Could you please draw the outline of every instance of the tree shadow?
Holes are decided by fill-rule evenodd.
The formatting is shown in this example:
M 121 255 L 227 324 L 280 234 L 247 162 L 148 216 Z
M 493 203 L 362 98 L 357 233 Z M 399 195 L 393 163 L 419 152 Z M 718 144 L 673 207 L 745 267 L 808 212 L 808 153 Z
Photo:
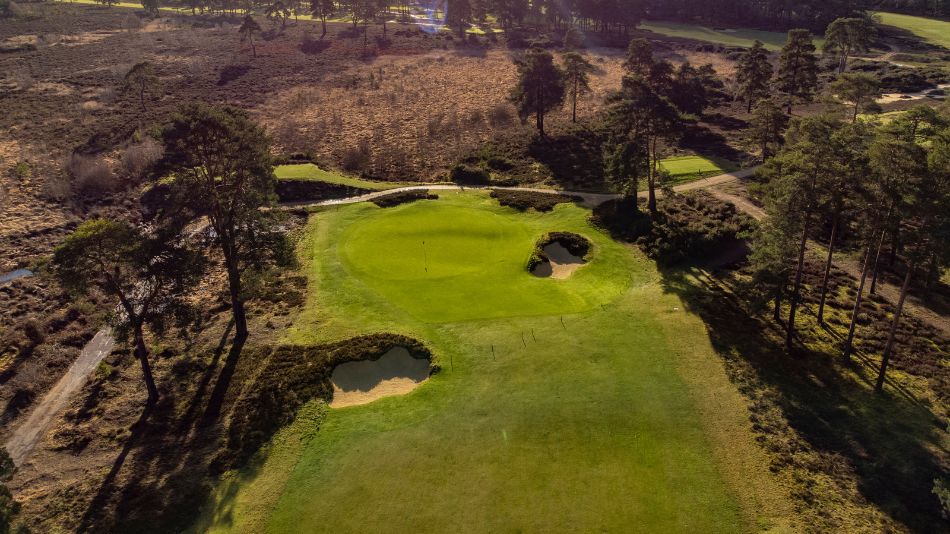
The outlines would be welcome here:
M 662 272 L 664 290 L 679 296 L 689 311 L 703 318 L 713 347 L 723 359 L 732 380 L 750 400 L 750 417 L 759 439 L 773 455 L 773 470 L 793 465 L 830 476 L 846 492 L 852 478 L 861 498 L 871 503 L 895 521 L 914 531 L 927 532 L 942 524 L 939 502 L 931 493 L 933 478 L 947 474 L 940 456 L 946 454 L 941 441 L 944 424 L 930 409 L 904 390 L 890 389 L 883 396 L 873 393 L 873 378 L 877 368 L 864 356 L 859 356 L 850 368 L 842 368 L 833 355 L 799 346 L 790 352 L 782 345 L 784 331 L 771 321 L 747 310 L 743 300 L 716 275 L 697 269 L 672 269 Z M 805 486 L 794 491 L 811 506 L 819 508 L 818 516 L 828 516 L 830 511 L 820 509 L 833 499 L 823 500 L 822 488 Z M 774 404 L 782 415 L 777 419 L 760 400 L 766 391 L 775 391 Z M 803 458 L 793 443 L 798 437 L 819 454 L 810 460 Z M 781 419 L 785 420 L 793 433 L 783 433 Z

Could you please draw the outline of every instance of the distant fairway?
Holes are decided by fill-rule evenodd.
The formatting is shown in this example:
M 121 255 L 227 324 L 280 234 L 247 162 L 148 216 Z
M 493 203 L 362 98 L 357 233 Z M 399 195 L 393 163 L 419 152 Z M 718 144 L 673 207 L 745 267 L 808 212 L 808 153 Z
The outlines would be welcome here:
M 738 169 L 737 165 L 730 161 L 718 158 L 711 158 L 695 155 L 668 158 L 661 160 L 660 165 L 663 169 L 670 173 L 674 184 L 684 183 L 700 178 L 717 175 L 734 171 Z
M 615 242 L 586 222 L 589 210 L 563 203 L 550 214 L 522 213 L 500 206 L 484 192 L 440 192 L 443 198 L 384 209 L 361 203 L 314 214 L 299 252 L 310 276 L 308 304 L 286 338 L 293 343 L 319 343 L 369 332 L 392 331 L 425 340 L 444 369 L 410 394 L 322 413 L 318 403 L 310 403 L 293 424 L 279 433 L 261 462 L 223 478 L 214 507 L 208 509 L 195 530 L 218 532 L 720 532 L 755 531 L 778 520 L 769 504 L 781 493 L 770 489 L 766 465 L 750 435 L 746 409 L 714 355 L 701 321 L 685 311 L 678 297 L 664 292 L 653 264 L 633 249 Z M 591 261 L 566 280 L 538 279 L 524 269 L 537 238 L 553 229 L 581 233 L 593 242 Z
M 320 181 L 335 184 L 372 190 L 384 190 L 396 188 L 406 185 L 415 185 L 398 182 L 383 182 L 367 180 L 360 178 L 348 176 L 335 172 L 322 169 L 311 163 L 295 164 L 279 165 L 275 167 L 275 173 L 278 179 L 287 180 L 305 180 Z
M 698 40 L 728 46 L 751 47 L 755 40 L 759 40 L 770 50 L 778 50 L 783 46 L 786 40 L 786 33 L 738 28 L 733 29 L 727 28 L 713 28 L 705 26 L 687 24 L 664 21 L 644 21 L 638 28 L 666 36 Z
M 874 13 L 879 16 L 883 24 L 900 28 L 909 31 L 922 39 L 934 45 L 950 49 L 950 22 L 946 21 L 915 16 L 883 12 Z

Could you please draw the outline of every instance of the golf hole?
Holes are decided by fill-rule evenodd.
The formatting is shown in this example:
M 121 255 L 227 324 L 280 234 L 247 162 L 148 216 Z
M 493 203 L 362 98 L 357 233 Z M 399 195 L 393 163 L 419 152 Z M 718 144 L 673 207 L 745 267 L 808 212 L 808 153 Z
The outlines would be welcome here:
M 429 359 L 415 358 L 403 347 L 394 347 L 377 360 L 367 360 L 347 362 L 336 366 L 331 375 L 333 393 L 330 407 L 337 408 L 366 404 L 383 397 L 407 394 L 417 387 L 428 378 L 430 371 L 430 363 Z
M 555 232 L 547 235 L 540 240 L 536 251 L 531 263 L 531 274 L 543 278 L 566 279 L 586 263 L 585 257 L 590 249 L 590 243 L 583 237 L 576 234 L 564 232 Z

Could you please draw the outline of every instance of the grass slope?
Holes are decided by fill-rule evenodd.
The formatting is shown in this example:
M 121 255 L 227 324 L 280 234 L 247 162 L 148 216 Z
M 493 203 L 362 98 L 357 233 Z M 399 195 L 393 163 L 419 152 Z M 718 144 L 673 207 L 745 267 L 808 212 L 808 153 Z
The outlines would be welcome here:
M 499 206 L 482 192 L 444 194 L 440 200 L 383 209 L 364 204 L 323 211 L 313 217 L 300 253 L 310 272 L 309 304 L 287 336 L 294 343 L 317 343 L 375 331 L 394 331 L 426 340 L 444 370 L 412 393 L 311 417 L 317 407 L 304 412 L 251 467 L 225 478 L 197 530 L 217 532 L 409 532 L 582 531 L 737 532 L 780 526 L 783 507 L 774 505 L 777 494 L 749 434 L 747 413 L 713 353 L 701 322 L 684 311 L 677 296 L 664 292 L 652 262 L 589 226 L 585 209 L 563 203 L 547 214 L 522 214 Z M 552 229 L 581 233 L 594 243 L 592 262 L 567 280 L 536 279 L 522 269 L 538 237 Z M 422 237 L 432 244 L 428 259 L 419 260 Z
M 916 35 L 925 41 L 935 45 L 950 49 L 950 22 L 941 20 L 902 14 L 883 12 L 876 12 L 875 14 L 880 17 L 882 23 L 886 25 L 897 27 L 908 31 Z
M 311 180 L 372 190 L 387 190 L 409 185 L 419 185 L 407 183 L 373 181 L 344 175 L 339 173 L 324 170 L 311 163 L 295 164 L 279 165 L 275 167 L 275 173 L 278 179 L 291 180 Z

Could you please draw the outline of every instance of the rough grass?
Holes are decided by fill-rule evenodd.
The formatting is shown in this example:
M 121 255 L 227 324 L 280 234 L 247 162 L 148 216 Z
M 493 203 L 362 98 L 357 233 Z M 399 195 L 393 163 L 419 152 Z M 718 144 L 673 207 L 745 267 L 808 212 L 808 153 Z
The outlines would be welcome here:
M 946 48 L 950 48 L 950 22 L 922 17 L 902 14 L 883 12 L 874 13 L 881 18 L 882 24 L 893 26 L 909 31 L 923 40 L 929 43 Z
M 561 204 L 548 214 L 520 214 L 499 206 L 484 193 L 470 192 L 431 203 L 405 205 L 385 210 L 363 204 L 315 214 L 301 252 L 311 274 L 309 304 L 287 336 L 290 342 L 307 343 L 390 329 L 425 340 L 444 370 L 411 394 L 326 413 L 316 433 L 306 410 L 252 467 L 226 477 L 197 529 L 215 532 L 372 531 L 626 530 L 631 527 L 652 532 L 731 532 L 786 525 L 780 490 L 772 486 L 749 433 L 745 412 L 712 354 L 701 323 L 682 311 L 679 299 L 663 292 L 652 263 L 588 225 L 586 209 Z M 537 280 L 522 268 L 538 237 L 549 231 L 569 231 L 589 237 L 595 246 L 590 265 L 569 280 Z M 429 275 L 413 253 L 423 236 L 432 245 Z

